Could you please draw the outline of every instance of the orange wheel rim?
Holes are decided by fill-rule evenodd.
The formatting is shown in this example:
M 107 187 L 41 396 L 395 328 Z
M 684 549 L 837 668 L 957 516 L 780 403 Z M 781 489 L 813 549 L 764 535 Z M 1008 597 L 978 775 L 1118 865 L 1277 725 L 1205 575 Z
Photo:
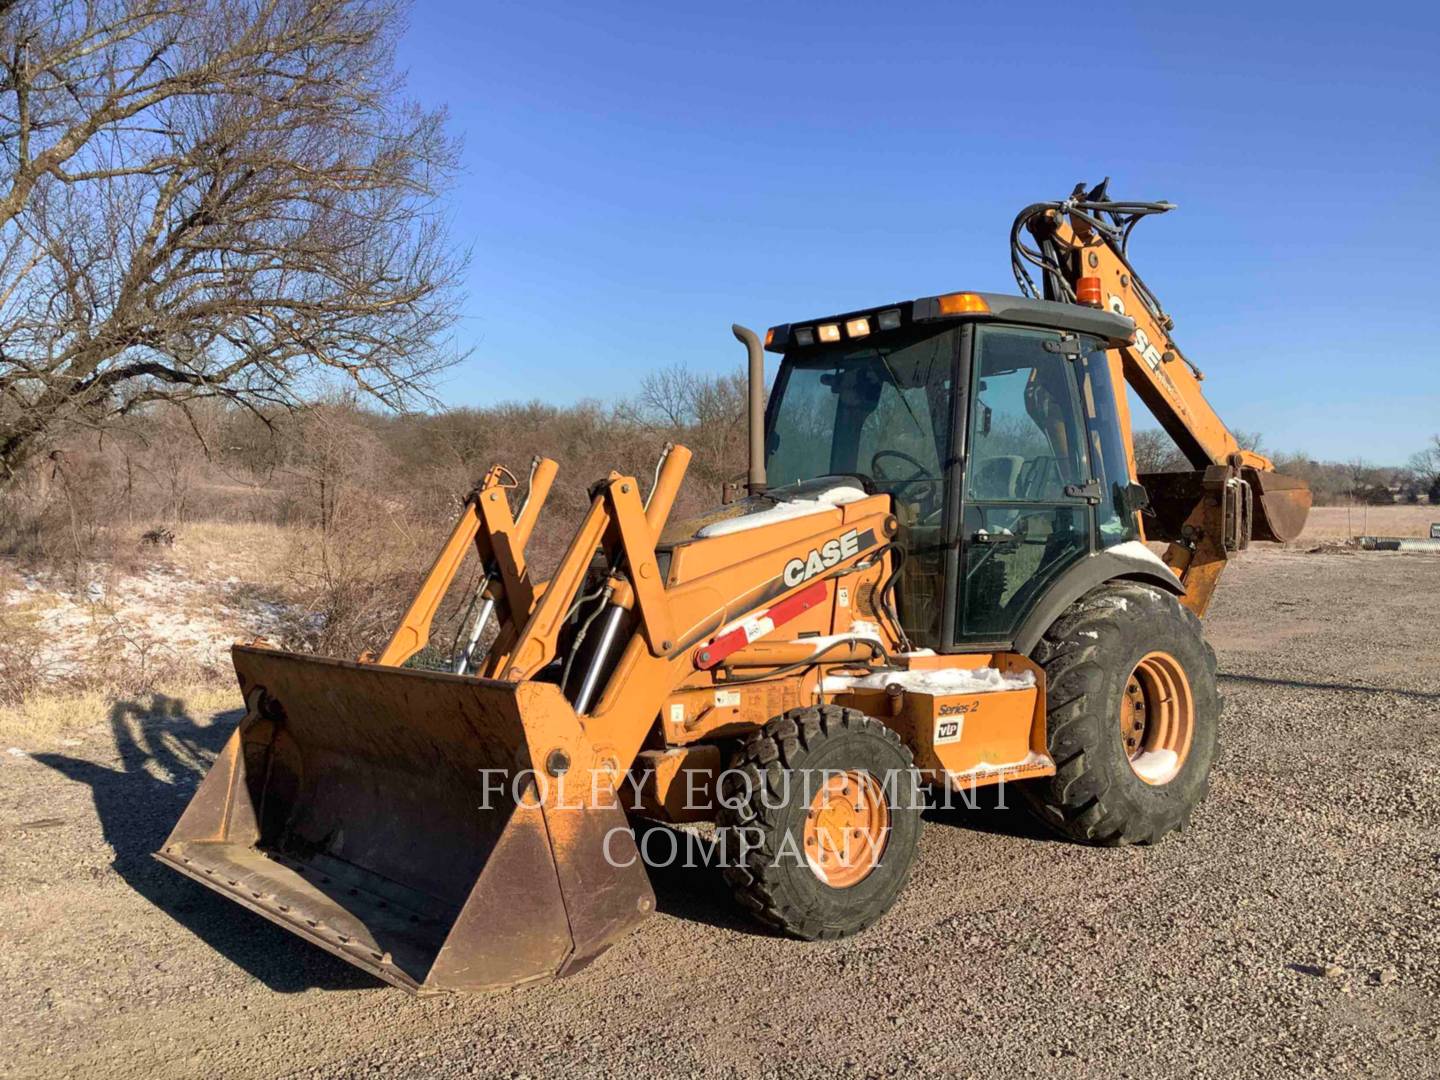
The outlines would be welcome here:
M 1194 703 L 1188 679 L 1178 661 L 1168 653 L 1156 651 L 1147 655 L 1139 661 L 1127 680 L 1119 711 L 1119 725 L 1123 748 L 1133 772 L 1148 785 L 1161 786 L 1171 781 L 1183 768 L 1193 740 L 1194 722 Z
M 810 803 L 803 830 L 803 843 L 807 863 L 819 879 L 834 888 L 850 887 L 865 879 L 880 862 L 890 829 L 890 812 L 882 785 L 870 774 L 861 770 L 827 774 L 825 782 Z

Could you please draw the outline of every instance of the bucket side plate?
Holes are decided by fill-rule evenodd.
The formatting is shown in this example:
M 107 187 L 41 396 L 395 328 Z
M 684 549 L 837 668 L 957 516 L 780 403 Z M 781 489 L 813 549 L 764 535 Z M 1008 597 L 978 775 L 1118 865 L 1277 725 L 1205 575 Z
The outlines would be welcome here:
M 234 660 L 249 710 L 157 858 L 384 980 L 415 993 L 490 989 L 553 977 L 585 965 L 653 910 L 653 897 L 624 815 L 615 800 L 579 784 L 561 792 L 533 764 L 558 748 L 584 772 L 595 756 L 572 709 L 551 685 L 502 683 L 236 646 Z

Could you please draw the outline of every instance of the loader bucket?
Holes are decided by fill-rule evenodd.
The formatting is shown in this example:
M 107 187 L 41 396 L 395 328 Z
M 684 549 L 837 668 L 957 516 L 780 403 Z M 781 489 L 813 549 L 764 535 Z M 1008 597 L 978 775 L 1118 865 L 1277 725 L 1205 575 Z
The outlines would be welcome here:
M 563 975 L 581 968 L 653 911 L 654 898 L 622 808 L 604 786 L 591 787 L 597 758 L 571 708 L 554 685 L 508 683 L 304 656 L 263 648 L 235 646 L 233 656 L 247 712 L 156 858 L 391 984 L 417 994 L 502 988 Z

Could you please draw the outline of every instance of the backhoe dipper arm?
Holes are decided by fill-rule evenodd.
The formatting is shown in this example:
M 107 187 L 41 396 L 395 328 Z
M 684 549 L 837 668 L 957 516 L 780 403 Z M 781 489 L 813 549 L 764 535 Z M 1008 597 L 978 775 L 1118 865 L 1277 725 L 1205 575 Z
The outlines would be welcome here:
M 1254 538 L 1279 542 L 1294 538 L 1304 525 L 1311 494 L 1302 482 L 1276 474 L 1270 459 L 1242 447 L 1202 394 L 1200 369 L 1182 354 L 1171 333 L 1174 323 L 1128 260 L 1128 237 L 1142 218 L 1173 209 L 1173 203 L 1111 202 L 1102 183 L 1087 193 L 1079 185 L 1069 199 L 1027 207 L 1012 227 L 1012 261 L 1020 288 L 1033 296 L 1038 294 L 1025 263 L 1040 268 L 1046 299 L 1104 308 L 1132 319 L 1136 327 L 1131 343 L 1111 352 L 1111 368 L 1131 386 L 1195 468 L 1191 473 L 1150 474 L 1141 478 L 1150 496 L 1152 517 L 1145 524 L 1151 538 L 1171 541 L 1164 558 L 1187 588 L 1186 605 L 1203 615 L 1226 558 Z M 1127 454 L 1134 472 L 1133 442 L 1127 403 L 1117 394 L 1116 410 L 1123 422 Z M 1028 248 L 1020 234 L 1023 227 L 1037 245 Z

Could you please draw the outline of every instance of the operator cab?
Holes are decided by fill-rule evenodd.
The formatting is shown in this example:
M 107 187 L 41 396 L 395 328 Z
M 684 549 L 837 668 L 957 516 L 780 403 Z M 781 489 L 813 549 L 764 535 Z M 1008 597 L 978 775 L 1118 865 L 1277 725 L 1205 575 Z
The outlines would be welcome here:
M 827 478 L 857 478 L 870 489 L 890 494 L 902 529 L 897 540 L 903 556 L 897 593 L 901 621 L 914 646 L 953 650 L 1009 645 L 1026 615 L 1058 574 L 1094 551 L 1139 538 L 1136 516 L 1140 503 L 1122 435 L 1127 419 L 1107 350 L 1131 337 L 1131 320 L 1089 307 L 994 294 L 954 293 L 770 329 L 765 347 L 784 356 L 767 408 L 765 435 L 766 477 L 771 497 L 784 497 L 788 487 Z

